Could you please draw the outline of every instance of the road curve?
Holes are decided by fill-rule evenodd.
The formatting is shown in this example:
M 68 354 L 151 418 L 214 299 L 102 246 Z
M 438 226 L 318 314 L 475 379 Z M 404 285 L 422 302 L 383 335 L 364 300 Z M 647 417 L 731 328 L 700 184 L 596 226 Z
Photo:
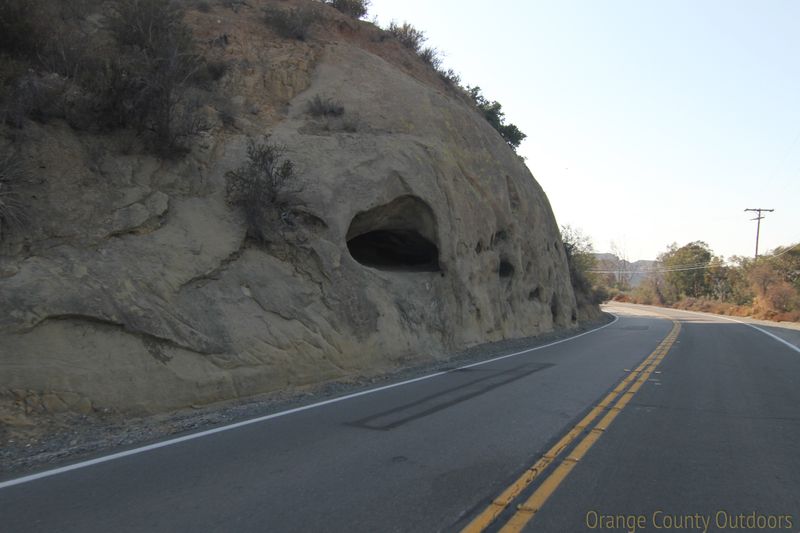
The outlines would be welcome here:
M 457 531 L 469 525 L 477 516 L 641 366 L 641 384 L 614 420 L 522 528 L 537 531 L 587 531 L 586 513 L 647 514 L 659 509 L 703 513 L 725 508 L 732 512 L 793 515 L 796 530 L 800 505 L 800 457 L 794 446 L 800 436 L 800 353 L 747 325 L 682 313 L 625 306 L 612 309 L 620 319 L 610 326 L 566 342 L 394 387 L 26 482 L 0 485 L 0 525 L 7 531 Z M 525 488 L 488 528 L 497 529 L 512 519 L 517 507 L 537 492 L 575 449 L 569 449 Z M 598 411 L 604 418 L 612 410 L 609 406 Z M 581 446 L 582 432 L 570 446 Z

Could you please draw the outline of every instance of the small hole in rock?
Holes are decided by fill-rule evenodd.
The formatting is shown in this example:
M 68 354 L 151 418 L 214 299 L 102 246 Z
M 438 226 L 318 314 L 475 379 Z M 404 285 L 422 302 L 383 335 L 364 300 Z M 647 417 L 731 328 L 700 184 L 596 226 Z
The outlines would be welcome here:
M 501 260 L 498 271 L 500 278 L 508 278 L 513 275 L 515 270 L 513 266 L 509 261 L 505 260 Z
M 530 300 L 541 299 L 541 286 L 537 286 L 535 289 L 529 292 L 529 298 Z
M 557 323 L 559 312 L 559 303 L 557 295 L 553 294 L 552 301 L 551 299 L 550 307 L 553 323 Z

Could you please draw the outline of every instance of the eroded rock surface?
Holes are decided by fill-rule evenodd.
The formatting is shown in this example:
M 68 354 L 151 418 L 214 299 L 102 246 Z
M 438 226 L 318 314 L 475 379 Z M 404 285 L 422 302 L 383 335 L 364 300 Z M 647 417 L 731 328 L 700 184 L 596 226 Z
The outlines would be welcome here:
M 187 159 L 172 163 L 104 148 L 96 137 L 78 136 L 62 124 L 28 126 L 23 151 L 34 169 L 30 190 L 33 226 L 28 235 L 6 245 L 0 270 L 0 394 L 48 411 L 103 409 L 150 412 L 386 369 L 413 359 L 433 358 L 478 343 L 531 335 L 576 325 L 577 313 L 560 236 L 546 196 L 521 160 L 480 115 L 444 87 L 418 78 L 365 47 L 346 39 L 328 38 L 311 46 L 284 41 L 263 62 L 249 61 L 227 75 L 224 94 L 241 109 L 234 130 L 213 130 L 198 139 Z M 285 147 L 298 175 L 282 192 L 286 202 L 270 216 L 267 244 L 248 241 L 242 212 L 226 200 L 226 172 L 243 163 L 248 140 L 264 133 Z M 308 102 L 317 95 L 339 101 L 346 111 L 337 121 L 309 116 Z M 259 94 L 266 85 L 280 87 L 276 98 L 285 98 L 285 113 L 258 112 Z M 248 40 L 230 29 L 231 49 Z

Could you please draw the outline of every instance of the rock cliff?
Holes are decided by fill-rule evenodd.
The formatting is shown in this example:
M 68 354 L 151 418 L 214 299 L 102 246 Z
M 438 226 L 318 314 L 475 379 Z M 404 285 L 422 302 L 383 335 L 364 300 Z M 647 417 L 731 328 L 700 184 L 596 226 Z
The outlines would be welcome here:
M 576 326 L 578 315 L 559 232 L 545 194 L 522 161 L 480 115 L 428 67 L 370 23 L 354 21 L 326 6 L 310 37 L 303 41 L 280 37 L 264 24 L 259 1 L 234 9 L 212 3 L 211 10 L 188 10 L 185 16 L 198 43 L 229 65 L 202 109 L 211 127 L 194 139 L 185 158 L 161 159 L 131 148 L 131 132 L 78 132 L 62 121 L 26 122 L 21 130 L 5 127 L 3 142 L 14 149 L 28 171 L 21 196 L 29 224 L 5 237 L 0 271 L 0 393 L 5 401 L 25 402 L 30 410 L 110 410 L 152 412 L 388 369 L 411 361 L 430 359 L 475 344 Z M 249 239 L 243 211 L 225 194 L 230 171 L 242 165 L 250 141 L 264 136 L 284 147 L 295 173 L 281 190 L 281 204 L 269 208 L 263 222 L 264 242 Z M 329 116 L 308 113 L 315 97 L 336 102 L 343 111 Z

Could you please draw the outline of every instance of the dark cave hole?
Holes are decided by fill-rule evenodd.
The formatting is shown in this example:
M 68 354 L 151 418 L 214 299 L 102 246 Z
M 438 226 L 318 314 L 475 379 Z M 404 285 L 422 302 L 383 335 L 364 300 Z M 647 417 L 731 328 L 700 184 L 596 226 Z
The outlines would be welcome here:
M 351 255 L 356 261 L 367 266 L 385 270 L 402 271 L 439 271 L 438 250 L 436 245 L 416 231 L 407 229 L 380 229 L 361 234 L 348 240 L 347 245 Z
M 560 307 L 558 297 L 556 294 L 553 294 L 552 299 L 550 304 L 550 308 L 553 321 L 553 323 L 558 323 L 558 318 L 560 311 Z
M 509 261 L 505 260 L 501 260 L 498 271 L 500 278 L 508 278 L 512 276 L 515 270 L 513 265 Z
M 346 236 L 347 246 L 352 257 L 358 262 L 366 266 L 387 271 L 426 272 L 441 272 L 435 215 L 427 203 L 415 196 L 406 195 L 396 198 L 388 203 L 358 213 L 352 220 Z
M 537 286 L 534 290 L 530 291 L 528 296 L 530 300 L 537 300 L 542 301 L 542 290 L 541 286 Z

